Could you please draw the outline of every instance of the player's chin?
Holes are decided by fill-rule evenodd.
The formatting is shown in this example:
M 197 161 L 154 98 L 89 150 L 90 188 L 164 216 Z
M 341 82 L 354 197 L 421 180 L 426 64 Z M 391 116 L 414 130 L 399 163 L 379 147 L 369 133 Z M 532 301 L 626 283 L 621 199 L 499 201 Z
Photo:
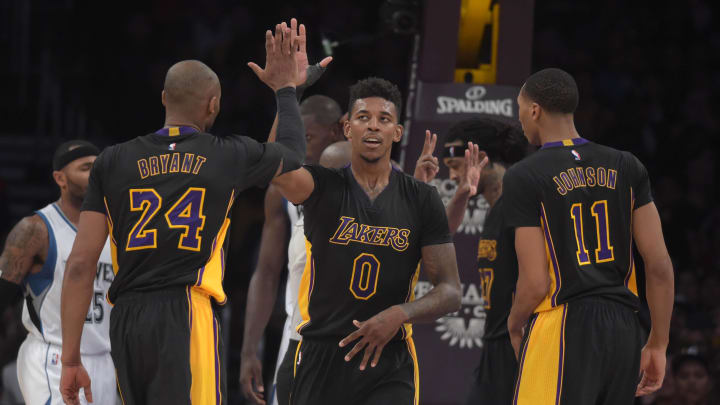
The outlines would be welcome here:
M 376 163 L 380 161 L 384 154 L 385 153 L 380 153 L 377 151 L 374 150 L 370 151 L 364 151 L 360 153 L 361 158 L 366 162 L 369 163 Z

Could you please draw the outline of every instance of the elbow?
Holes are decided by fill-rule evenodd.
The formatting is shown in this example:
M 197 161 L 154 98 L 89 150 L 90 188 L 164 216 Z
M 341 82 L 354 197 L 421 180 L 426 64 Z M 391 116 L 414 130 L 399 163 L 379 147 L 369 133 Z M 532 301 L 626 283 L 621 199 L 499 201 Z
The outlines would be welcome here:
M 646 262 L 645 267 L 646 279 L 648 283 L 658 284 L 672 286 L 674 285 L 674 277 L 671 259 L 668 256 L 659 260 L 649 261 Z
M 461 310 L 462 298 L 462 293 L 461 286 L 458 282 L 450 287 L 448 297 L 450 311 L 447 312 L 455 312 Z
M 67 261 L 64 275 L 64 279 L 67 279 L 71 281 L 82 281 L 86 279 L 92 280 L 94 278 L 95 272 L 93 271 L 94 265 L 88 260 L 86 258 L 70 255 Z

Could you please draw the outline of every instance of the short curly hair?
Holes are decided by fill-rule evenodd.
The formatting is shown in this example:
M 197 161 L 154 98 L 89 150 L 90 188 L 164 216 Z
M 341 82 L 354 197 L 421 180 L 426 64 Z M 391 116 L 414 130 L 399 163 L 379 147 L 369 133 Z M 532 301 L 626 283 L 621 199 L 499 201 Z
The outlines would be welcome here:
M 579 99 L 579 93 L 575 80 L 569 73 L 557 68 L 548 68 L 539 71 L 531 75 L 526 81 L 522 89 L 525 96 L 539 105 L 544 109 L 550 112 L 568 114 L 574 113 L 578 105 Z
M 402 103 L 402 96 L 398 87 L 394 84 L 384 79 L 376 77 L 371 77 L 359 81 L 350 87 L 350 95 L 348 112 L 351 113 L 355 102 L 359 99 L 374 97 L 382 98 L 391 102 L 395 105 L 397 113 L 398 119 L 400 118 Z
M 472 142 L 488 155 L 490 162 L 501 163 L 505 165 L 511 165 L 525 157 L 528 150 L 528 142 L 521 129 L 517 124 L 506 122 L 496 118 L 481 116 L 460 121 L 454 124 L 449 129 L 445 141 L 447 143 L 461 141 L 464 146 L 468 142 Z

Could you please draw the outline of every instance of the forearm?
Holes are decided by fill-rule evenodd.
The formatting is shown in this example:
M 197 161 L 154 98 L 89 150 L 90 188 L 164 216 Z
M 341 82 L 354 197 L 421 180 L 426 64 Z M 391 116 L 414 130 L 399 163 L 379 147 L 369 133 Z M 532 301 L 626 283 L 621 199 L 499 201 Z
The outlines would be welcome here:
M 399 305 L 407 317 L 403 323 L 413 323 L 432 322 L 442 316 L 459 310 L 461 305 L 461 290 L 460 285 L 447 282 L 445 283 L 440 283 L 421 298 L 416 300 Z
M 532 314 L 545 297 L 548 290 L 548 286 L 542 283 L 534 283 L 525 278 L 519 277 L 516 287 L 516 292 L 509 316 L 508 321 L 508 329 L 511 333 L 516 332 L 520 332 L 525 325 Z
M 456 233 L 461 224 L 462 224 L 470 197 L 469 189 L 461 191 L 459 188 L 446 207 L 446 214 L 448 218 L 448 224 L 451 234 Z
M 278 118 L 278 114 L 276 113 L 267 141 L 268 143 L 272 143 L 276 141 L 277 134 Z
M 306 154 L 306 146 L 305 131 L 296 97 L 295 89 L 291 87 L 279 89 L 276 94 L 278 107 L 277 114 L 278 118 L 276 142 L 286 148 L 283 152 L 283 173 L 290 171 L 295 170 L 301 166 Z
M 257 269 L 250 282 L 247 302 L 242 351 L 242 355 L 255 355 L 259 343 L 263 335 L 264 330 L 268 323 L 275 303 L 279 281 L 279 277 L 270 277 Z
M 87 263 L 81 263 L 68 261 L 66 270 L 62 285 L 61 302 L 62 348 L 62 364 L 73 365 L 80 363 L 80 346 L 83 327 L 90 303 L 93 290 L 93 277 L 95 273 L 93 264 Z
M 666 348 L 669 341 L 669 331 L 674 299 L 674 283 L 672 265 L 668 257 L 666 264 L 651 265 L 646 268 L 646 297 L 650 311 L 652 327 L 648 340 L 648 345 L 659 348 Z

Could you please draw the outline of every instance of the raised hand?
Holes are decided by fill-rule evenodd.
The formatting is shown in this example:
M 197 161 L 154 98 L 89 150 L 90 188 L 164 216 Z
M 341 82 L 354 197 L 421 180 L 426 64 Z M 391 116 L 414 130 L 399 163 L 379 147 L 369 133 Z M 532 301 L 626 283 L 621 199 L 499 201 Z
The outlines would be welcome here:
M 379 313 L 366 321 L 362 322 L 355 320 L 352 322 L 358 329 L 340 341 L 339 346 L 344 347 L 354 341 L 360 339 L 351 350 L 344 358 L 346 362 L 351 360 L 357 353 L 364 349 L 364 356 L 358 369 L 364 370 L 371 356 L 373 356 L 371 367 L 375 367 L 379 361 L 384 346 L 393 338 L 407 317 L 402 308 L 397 306 L 393 306 Z
M 313 67 L 310 66 L 308 57 L 306 43 L 307 45 L 306 29 L 303 23 L 298 26 L 296 18 L 292 18 L 290 26 L 291 31 L 296 33 L 297 43 L 297 47 L 295 56 L 297 65 L 298 78 L 295 83 L 296 87 L 302 86 L 307 87 L 311 85 L 321 76 L 322 72 L 329 64 L 332 60 L 332 57 L 326 57 Z M 313 69 L 319 70 L 316 74 Z
M 426 130 L 425 140 L 421 154 L 415 166 L 414 177 L 418 180 L 427 183 L 433 180 L 439 171 L 439 165 L 438 158 L 433 155 L 437 140 L 437 134 L 432 133 L 428 130 Z
M 275 91 L 285 87 L 294 87 L 298 81 L 298 75 L 296 55 L 298 47 L 297 40 L 297 32 L 292 30 L 284 23 L 276 25 L 274 34 L 269 30 L 266 31 L 265 38 L 266 58 L 265 69 L 261 68 L 253 62 L 249 62 L 248 65 L 258 77 L 263 82 Z
M 477 192 L 479 180 L 483 169 L 487 164 L 489 160 L 486 154 L 483 153 L 481 158 L 478 145 L 468 142 L 468 148 L 465 152 L 464 160 L 466 169 L 465 174 L 461 179 L 458 188 L 458 192 L 469 193 L 469 196 L 474 196 Z

